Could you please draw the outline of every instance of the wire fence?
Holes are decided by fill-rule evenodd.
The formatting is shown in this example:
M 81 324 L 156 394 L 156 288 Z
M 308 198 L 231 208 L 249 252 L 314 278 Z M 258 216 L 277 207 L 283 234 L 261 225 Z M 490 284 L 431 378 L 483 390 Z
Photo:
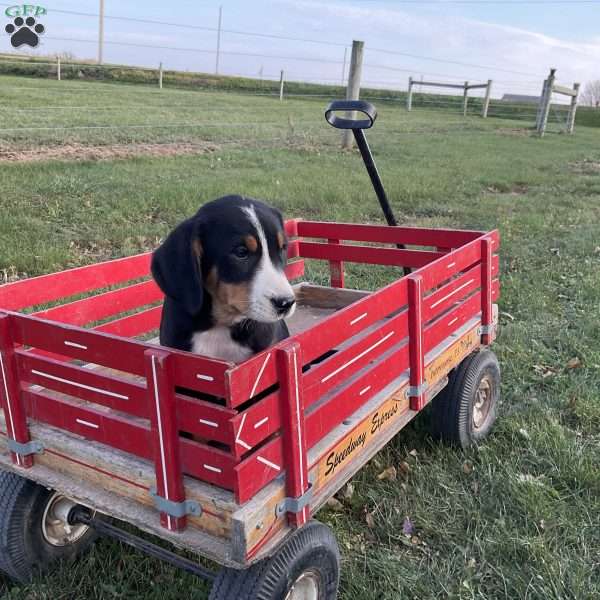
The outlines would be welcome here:
M 325 101 L 345 96 L 348 65 L 348 45 L 340 42 L 156 20 L 110 15 L 108 20 L 223 33 L 249 39 L 296 41 L 329 49 L 325 53 L 263 51 L 249 46 L 244 50 L 148 44 L 130 40 L 104 39 L 107 47 L 128 47 L 205 56 L 261 61 L 282 65 L 279 71 L 260 69 L 254 78 L 232 69 L 226 75 L 164 69 L 162 63 L 154 67 L 146 65 L 99 64 L 67 55 L 47 56 L 0 55 L 0 74 L 25 76 L 29 79 L 6 79 L 0 89 L 0 149 L 17 148 L 25 152 L 30 145 L 85 144 L 188 143 L 204 142 L 222 145 L 259 144 L 279 144 L 290 147 L 330 144 L 334 134 L 325 128 L 320 113 Z M 435 77 L 441 82 L 479 81 L 486 78 L 482 71 L 502 74 L 494 82 L 494 89 L 526 95 L 540 95 L 542 74 L 410 53 L 368 46 L 360 97 L 396 111 L 394 124 L 385 130 L 405 135 L 454 135 L 480 133 L 497 134 L 502 127 L 530 129 L 536 121 L 537 105 L 491 98 L 486 124 L 478 120 L 484 100 L 483 90 L 471 91 L 465 117 L 462 94 L 419 91 L 419 77 Z M 439 72 L 417 69 L 397 63 L 402 60 L 439 64 L 470 73 Z M 566 126 L 566 107 L 554 104 L 548 118 L 558 131 Z M 409 73 L 416 89 L 412 98 L 413 114 L 405 111 Z M 45 36 L 49 40 L 69 43 L 96 44 L 98 40 Z M 61 10 L 54 12 L 97 18 L 95 13 Z

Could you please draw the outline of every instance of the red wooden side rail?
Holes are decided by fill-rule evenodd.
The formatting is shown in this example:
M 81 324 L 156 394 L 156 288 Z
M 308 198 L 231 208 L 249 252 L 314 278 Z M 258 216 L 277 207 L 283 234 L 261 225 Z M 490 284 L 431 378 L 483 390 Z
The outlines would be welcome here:
M 499 295 L 498 233 L 295 221 L 286 222 L 286 231 L 290 237 L 288 278 L 302 277 L 306 258 L 329 262 L 333 287 L 344 287 L 344 262 L 410 267 L 417 270 L 340 310 L 306 330 L 238 365 L 164 348 L 132 338 L 155 330 L 160 318 L 160 291 L 149 277 L 149 253 L 0 286 L 0 396 L 15 464 L 26 469 L 34 463 L 37 446 L 29 440 L 28 417 L 153 462 L 156 473 L 155 501 L 163 525 L 173 531 L 181 530 L 192 507 L 186 500 L 183 478 L 187 475 L 234 492 L 237 503 L 245 503 L 277 476 L 285 472 L 289 522 L 298 525 L 311 518 L 303 502 L 309 493 L 307 451 L 404 372 L 408 375 L 412 410 L 424 408 L 426 355 L 468 322 L 479 319 L 483 344 L 494 339 L 492 305 Z M 12 311 L 63 300 L 62 304 L 27 315 Z M 96 290 L 97 294 L 73 300 L 73 296 Z M 396 244 L 422 247 L 418 249 L 397 249 Z M 302 367 L 320 358 L 304 373 Z

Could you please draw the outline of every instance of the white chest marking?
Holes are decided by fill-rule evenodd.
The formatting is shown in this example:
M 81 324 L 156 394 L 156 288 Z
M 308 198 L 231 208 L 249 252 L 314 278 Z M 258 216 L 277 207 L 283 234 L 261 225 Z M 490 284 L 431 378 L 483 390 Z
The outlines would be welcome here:
M 205 331 L 194 333 L 192 337 L 192 345 L 191 352 L 213 358 L 239 363 L 249 358 L 253 353 L 251 349 L 245 346 L 240 345 L 231 338 L 229 327 L 218 326 Z

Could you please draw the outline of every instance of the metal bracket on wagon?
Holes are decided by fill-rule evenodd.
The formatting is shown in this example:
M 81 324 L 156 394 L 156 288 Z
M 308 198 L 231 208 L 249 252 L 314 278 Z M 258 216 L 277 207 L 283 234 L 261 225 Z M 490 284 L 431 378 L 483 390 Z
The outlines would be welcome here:
M 478 334 L 481 335 L 490 335 L 494 333 L 495 331 L 495 325 L 491 324 L 493 325 L 483 325 L 478 328 Z
M 405 394 L 406 397 L 416 397 L 420 396 L 424 394 L 428 388 L 427 382 L 423 382 L 420 386 L 409 386 L 406 391 Z
M 305 493 L 300 498 L 293 498 L 287 497 L 277 504 L 276 509 L 276 516 L 278 517 L 287 512 L 295 514 L 301 512 L 311 502 L 313 494 L 313 488 L 311 483 Z
M 198 502 L 191 500 L 187 500 L 180 502 L 172 501 L 158 495 L 155 487 L 150 488 L 150 494 L 158 511 L 165 513 L 175 518 L 179 518 L 188 515 L 201 516 L 202 512 L 202 508 Z
M 9 450 L 17 454 L 24 456 L 35 454 L 39 454 L 44 452 L 44 447 L 42 443 L 38 441 L 30 441 L 26 443 L 22 443 L 10 438 L 9 437 L 7 445 Z

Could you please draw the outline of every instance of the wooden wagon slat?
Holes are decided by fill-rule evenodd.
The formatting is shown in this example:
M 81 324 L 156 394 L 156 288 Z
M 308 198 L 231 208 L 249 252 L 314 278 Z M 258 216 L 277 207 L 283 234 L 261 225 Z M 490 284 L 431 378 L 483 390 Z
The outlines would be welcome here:
M 137 313 L 116 319 L 95 327 L 95 330 L 126 338 L 135 337 L 153 331 L 159 327 L 162 310 L 162 306 L 156 306 Z
M 149 274 L 150 252 L 129 257 L 109 261 L 18 281 L 0 286 L 0 308 L 7 310 L 18 310 L 52 301 L 146 276 Z
M 419 250 L 403 250 L 395 248 L 387 248 L 366 246 L 300 241 L 300 255 L 305 258 L 334 261 L 346 261 L 363 264 L 390 265 L 419 268 L 441 257 L 444 253 Z
M 50 397 L 40 392 L 25 389 L 21 393 L 28 416 L 41 422 L 107 445 L 147 460 L 153 460 L 153 441 L 150 426 L 134 422 L 128 418 L 82 406 L 69 401 Z M 233 468 L 236 462 L 230 454 L 191 440 L 179 438 L 182 469 L 185 473 L 206 482 L 228 489 L 233 489 Z
M 377 225 L 319 222 L 313 221 L 299 221 L 297 225 L 299 236 L 318 238 L 334 238 L 342 240 L 416 245 L 425 246 L 437 246 L 451 248 L 455 248 L 482 236 L 486 232 L 445 229 L 436 229 L 401 227 L 393 227 Z
M 180 394 L 176 394 L 178 426 L 180 430 L 196 435 L 208 440 L 221 442 L 233 447 L 234 443 L 234 436 L 230 420 L 239 413 L 209 402 Z
M 476 265 L 455 279 L 452 280 L 447 284 L 437 289 L 423 300 L 423 321 L 427 322 L 444 313 L 450 307 L 470 294 L 481 286 L 481 269 L 480 265 Z
M 149 304 L 161 299 L 163 295 L 161 291 L 153 280 L 144 282 L 107 292 L 34 313 L 38 317 L 49 320 L 53 320 L 75 325 L 83 325 L 96 321 Z
M 120 337 L 95 330 L 87 330 L 69 325 L 44 321 L 32 316 L 10 313 L 10 320 L 15 343 L 29 346 L 58 355 L 64 355 L 72 358 L 145 377 L 143 356 L 145 350 L 156 346 Z M 233 365 L 221 361 L 178 351 L 168 350 L 175 356 L 174 367 L 175 385 L 192 389 L 210 394 L 226 395 L 225 373 Z
M 294 337 L 302 344 L 304 364 L 316 359 L 338 345 L 406 304 L 407 300 L 405 280 L 398 280 L 338 311 L 304 332 L 299 333 Z M 235 407 L 278 382 L 272 354 L 275 347 L 258 354 L 232 369 L 228 374 L 230 395 L 229 399 L 231 407 Z
M 284 270 L 287 278 L 291 281 L 298 278 L 303 276 L 305 271 L 305 265 L 304 260 L 297 260 L 287 264 Z
M 149 419 L 145 383 L 139 383 L 113 375 L 33 355 L 29 352 L 17 350 L 16 354 L 20 380 L 26 384 L 33 384 L 141 418 Z M 233 435 L 228 421 L 238 413 L 209 402 L 178 394 L 176 394 L 178 426 L 183 431 L 200 436 L 205 439 L 233 445 Z
M 24 383 L 33 384 L 87 401 L 111 408 L 127 414 L 142 418 L 148 418 L 148 412 L 145 397 L 145 386 L 122 378 L 97 373 L 92 370 L 50 359 L 38 357 L 28 352 L 19 349 L 16 353 L 20 379 Z

